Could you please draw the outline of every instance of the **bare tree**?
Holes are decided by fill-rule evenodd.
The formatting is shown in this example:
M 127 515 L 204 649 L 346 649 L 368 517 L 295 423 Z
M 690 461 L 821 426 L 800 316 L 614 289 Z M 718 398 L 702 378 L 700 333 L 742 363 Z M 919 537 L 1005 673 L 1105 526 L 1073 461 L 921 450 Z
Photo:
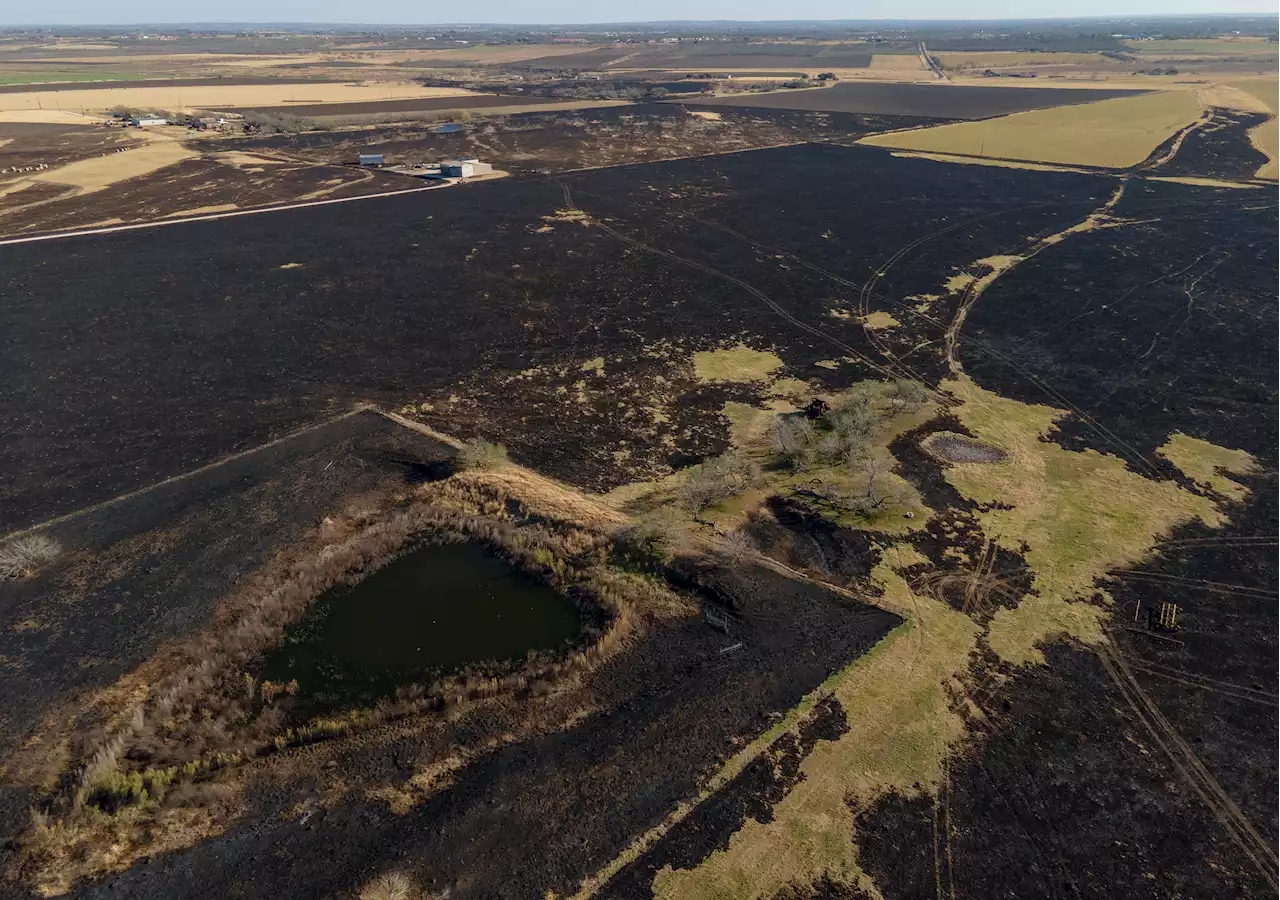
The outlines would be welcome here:
M 781 415 L 775 421 L 771 436 L 772 447 L 788 461 L 793 468 L 801 469 L 811 462 L 816 449 L 814 440 L 815 432 L 813 424 L 807 418 L 785 415 Z
M 384 873 L 376 878 L 363 889 L 360 894 L 360 900 L 412 900 L 418 895 L 411 880 L 402 873 Z
M 759 466 L 740 453 L 732 451 L 705 461 L 688 475 L 678 494 L 681 505 L 696 514 L 717 501 L 738 493 L 758 483 L 760 478 Z
M 755 548 L 754 543 L 749 535 L 740 530 L 734 530 L 727 533 L 722 540 L 722 547 L 726 556 L 735 563 L 740 563 L 754 552 Z
M 890 492 L 882 492 L 879 483 L 879 478 L 883 469 L 882 463 L 873 456 L 863 459 L 863 472 L 866 477 L 864 493 L 858 498 L 856 505 L 869 512 L 881 509 L 893 502 L 897 502 L 898 498 Z
M 0 548 L 0 581 L 20 578 L 30 576 L 41 566 L 55 559 L 61 552 L 61 547 L 57 542 L 46 536 L 37 534 L 17 539 Z
M 927 388 L 918 381 L 907 379 L 897 379 L 893 384 L 893 399 L 896 405 L 902 408 L 913 410 L 919 409 L 928 398 L 929 392 Z
M 477 438 L 467 441 L 457 452 L 456 461 L 457 467 L 461 470 L 487 470 L 499 468 L 509 463 L 507 452 L 503 445 Z

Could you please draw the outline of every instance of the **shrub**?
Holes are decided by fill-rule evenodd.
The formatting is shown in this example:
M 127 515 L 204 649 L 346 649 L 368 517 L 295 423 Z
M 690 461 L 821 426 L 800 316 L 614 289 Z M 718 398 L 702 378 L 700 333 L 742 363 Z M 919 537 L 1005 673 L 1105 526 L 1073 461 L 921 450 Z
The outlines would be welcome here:
M 489 470 L 501 467 L 509 463 L 507 451 L 503 445 L 477 438 L 468 441 L 457 451 L 457 466 L 459 470 Z
M 310 120 L 297 116 L 281 113 L 257 112 L 246 113 L 244 120 L 246 125 L 254 127 L 264 133 L 284 133 L 297 134 L 310 129 L 314 123 Z
M 758 483 L 760 476 L 759 467 L 740 453 L 729 452 L 705 461 L 690 473 L 678 492 L 679 501 L 683 507 L 695 513 L 699 512 L 717 501 L 738 493 Z
M 101 775 L 89 786 L 88 803 L 106 812 L 112 813 L 126 806 L 142 806 L 163 800 L 178 769 L 148 769 L 142 772 L 124 773 L 114 769 Z
M 735 530 L 726 534 L 722 541 L 722 547 L 726 556 L 735 563 L 743 561 L 755 551 L 755 544 L 749 535 L 739 530 Z
M 57 542 L 43 535 L 32 535 L 14 540 L 0 549 L 0 581 L 30 576 L 42 565 L 58 557 L 61 552 L 61 547 Z
M 637 564 L 646 567 L 659 567 L 673 557 L 677 536 L 672 525 L 651 521 L 640 521 L 631 524 L 617 532 L 614 537 L 615 554 L 625 563 Z
M 366 885 L 359 895 L 360 900 L 410 900 L 417 895 L 412 883 L 408 877 L 400 873 L 385 873 Z
M 812 424 L 806 419 L 788 415 L 778 416 L 774 424 L 771 440 L 773 447 L 793 468 L 798 470 L 807 466 L 812 460 L 815 453 L 814 436 L 815 432 Z
M 894 382 L 892 396 L 895 404 L 910 409 L 918 409 L 928 399 L 929 393 L 927 388 L 920 382 L 908 379 L 899 379 Z

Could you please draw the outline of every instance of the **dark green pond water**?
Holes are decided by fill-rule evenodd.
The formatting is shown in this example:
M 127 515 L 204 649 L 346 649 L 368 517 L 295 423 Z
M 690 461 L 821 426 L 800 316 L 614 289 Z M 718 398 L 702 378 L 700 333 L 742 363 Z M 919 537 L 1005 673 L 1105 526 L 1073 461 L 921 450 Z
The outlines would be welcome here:
M 530 650 L 557 650 L 572 642 L 582 628 L 579 612 L 569 599 L 525 575 L 492 553 L 475 544 L 457 543 L 423 546 L 391 562 L 356 585 L 335 589 L 319 597 L 307 617 L 288 631 L 283 643 L 266 658 L 262 678 L 280 683 L 297 678 L 303 696 L 320 692 L 353 701 L 390 695 L 397 685 L 479 662 L 523 659 Z

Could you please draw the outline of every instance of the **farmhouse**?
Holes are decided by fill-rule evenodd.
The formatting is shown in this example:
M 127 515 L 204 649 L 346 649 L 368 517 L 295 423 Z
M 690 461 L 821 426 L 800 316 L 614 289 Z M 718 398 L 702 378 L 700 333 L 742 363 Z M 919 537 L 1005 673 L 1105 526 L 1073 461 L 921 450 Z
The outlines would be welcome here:
M 467 158 L 465 159 L 448 160 L 441 163 L 440 172 L 443 177 L 465 178 L 492 173 L 493 169 L 491 164 L 485 163 L 476 158 Z

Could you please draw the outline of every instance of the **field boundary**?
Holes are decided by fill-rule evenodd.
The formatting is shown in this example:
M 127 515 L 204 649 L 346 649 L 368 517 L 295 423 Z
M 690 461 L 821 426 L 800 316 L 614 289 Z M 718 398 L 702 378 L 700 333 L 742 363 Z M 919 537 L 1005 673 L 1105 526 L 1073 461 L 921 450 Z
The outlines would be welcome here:
M 0 238 L 0 247 L 69 238 L 126 232 L 149 228 L 223 219 L 365 200 L 369 200 L 442 189 L 452 187 L 452 182 L 349 197 L 272 205 L 204 215 L 73 230 L 18 237 Z M 761 146 L 653 160 L 621 163 L 557 170 L 553 175 L 558 175 L 667 162 L 714 157 L 799 146 L 823 142 L 803 140 Z
M 410 419 L 397 413 L 385 410 L 373 405 L 364 406 L 364 411 L 372 412 L 391 422 L 437 441 L 459 449 L 463 447 L 463 442 L 457 439 L 433 429 L 428 426 Z
M 0 247 L 67 238 L 124 232 L 149 228 L 191 223 L 328 205 L 438 190 L 451 187 L 451 183 L 447 183 L 357 196 L 262 207 L 203 215 L 70 231 L 56 232 L 39 235 L 0 239 Z
M 0 542 L 4 542 L 39 532 L 145 495 L 160 488 L 182 482 L 279 445 L 354 417 L 366 412 L 372 412 L 399 422 L 369 403 L 359 403 L 348 411 L 302 427 L 267 442 L 233 453 L 201 466 L 124 493 L 111 498 L 8 533 L 0 536 Z
M 555 170 L 550 177 L 583 172 L 604 170 L 634 166 L 640 166 L 687 160 L 691 160 L 725 156 L 768 150 L 816 144 L 824 144 L 828 142 L 806 139 L 752 147 L 740 148 L 683 156 L 668 157 L 660 159 L 637 161 Z M 679 101 L 662 101 L 677 106 Z

